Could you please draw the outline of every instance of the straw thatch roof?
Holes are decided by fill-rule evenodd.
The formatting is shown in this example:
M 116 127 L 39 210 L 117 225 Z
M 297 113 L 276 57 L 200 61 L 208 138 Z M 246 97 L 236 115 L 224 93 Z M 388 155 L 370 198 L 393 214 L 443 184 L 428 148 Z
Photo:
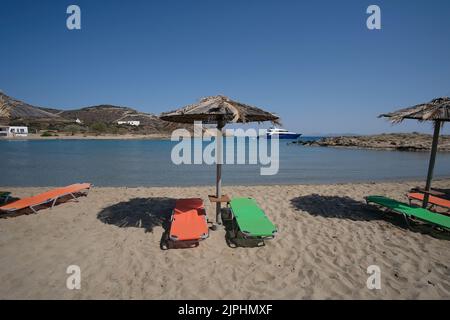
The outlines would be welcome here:
M 217 123 L 220 121 L 237 123 L 258 122 L 270 121 L 275 124 L 279 124 L 279 117 L 274 114 L 265 111 L 259 108 L 238 102 L 221 95 L 202 98 L 199 102 L 174 111 L 163 113 L 160 116 L 161 119 L 167 121 L 183 123 L 192 123 L 195 121 L 201 121 L 204 123 Z
M 389 117 L 392 122 L 397 123 L 402 121 L 405 119 L 413 119 L 421 121 L 450 121 L 450 97 L 441 97 L 433 100 L 427 103 L 417 105 L 407 108 L 402 109 L 394 112 L 385 114 L 382 114 L 378 117 Z

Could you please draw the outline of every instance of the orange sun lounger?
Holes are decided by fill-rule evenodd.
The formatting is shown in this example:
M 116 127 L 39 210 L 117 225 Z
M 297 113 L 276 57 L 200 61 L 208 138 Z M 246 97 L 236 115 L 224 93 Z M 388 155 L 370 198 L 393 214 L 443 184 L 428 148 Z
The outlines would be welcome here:
M 433 206 L 437 206 L 448 209 L 450 210 L 450 200 L 445 199 L 430 195 L 429 197 L 428 204 Z M 407 194 L 407 196 L 411 203 L 411 200 L 423 201 L 424 199 L 424 194 L 415 192 L 412 192 Z
M 70 195 L 76 200 L 75 194 L 80 192 L 84 190 L 88 191 L 91 187 L 91 183 L 80 183 L 54 189 L 41 194 L 36 195 L 31 197 L 21 199 L 0 207 L 0 211 L 4 211 L 9 213 L 17 211 L 22 209 L 29 208 L 35 213 L 37 212 L 35 208 L 40 205 L 52 202 L 52 207 L 55 205 L 57 200 L 62 197 Z
M 197 244 L 200 241 L 206 239 L 209 235 L 205 208 L 201 199 L 197 198 L 192 198 L 190 199 L 178 199 L 172 213 L 170 230 L 169 231 L 167 240 L 174 242 L 185 242 Z

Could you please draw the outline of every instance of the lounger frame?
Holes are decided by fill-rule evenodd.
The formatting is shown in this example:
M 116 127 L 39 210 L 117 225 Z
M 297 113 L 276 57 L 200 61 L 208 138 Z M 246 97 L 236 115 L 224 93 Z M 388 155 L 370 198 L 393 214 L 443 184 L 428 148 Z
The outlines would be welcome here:
M 207 239 L 209 237 L 209 233 L 205 234 L 203 234 L 199 239 L 185 240 L 178 240 L 178 238 L 173 236 L 169 234 L 169 240 L 172 241 L 181 242 L 200 241 Z M 202 212 L 203 220 L 204 218 L 206 225 L 208 222 L 206 216 L 206 211 L 203 207 L 202 209 L 195 209 L 197 210 L 201 210 Z M 172 223 L 176 213 L 174 208 L 172 211 L 170 222 Z
M 254 236 L 240 229 L 236 219 L 233 211 L 230 205 L 230 203 L 227 203 L 227 207 L 226 209 L 229 213 L 230 214 L 230 218 L 225 220 L 230 220 L 231 222 L 231 232 L 234 236 L 229 239 L 231 240 L 235 240 L 240 239 L 258 241 L 259 241 L 256 246 L 261 247 L 265 245 L 264 241 L 266 240 L 270 240 L 274 239 L 278 231 L 274 230 L 273 234 L 270 236 Z
M 203 234 L 202 234 L 200 238 L 196 239 L 184 240 L 180 240 L 176 237 L 170 235 L 170 225 L 167 231 L 166 231 L 162 241 L 161 244 L 161 249 L 166 250 L 170 248 L 168 247 L 172 244 L 180 244 L 187 247 L 196 247 L 198 246 L 200 241 L 203 241 L 209 238 L 209 233 Z M 202 210 L 202 215 L 204 219 L 206 224 L 208 224 L 207 216 L 206 214 L 206 210 L 203 208 L 199 209 L 196 210 Z M 175 214 L 175 209 L 172 209 L 172 211 L 170 219 L 170 224 L 172 224 L 176 213 Z
M 79 202 L 77 197 L 74 195 L 77 193 L 82 193 L 87 196 L 89 192 L 93 185 L 91 184 L 89 188 L 83 189 L 79 191 L 75 192 L 70 192 L 63 194 L 59 195 L 55 198 L 50 198 L 46 200 L 36 204 L 34 204 L 25 208 L 21 209 L 17 209 L 13 208 L 14 209 L 5 210 L 5 212 L 10 213 L 28 208 L 32 210 L 35 215 L 37 212 L 36 207 L 52 202 L 50 209 L 53 209 L 59 199 L 69 195 L 76 201 L 74 202 Z M 82 190 L 87 190 L 85 191 Z
M 397 211 L 396 211 L 392 209 L 370 201 L 365 197 L 364 199 L 365 199 L 367 205 L 371 205 L 376 207 L 379 209 L 384 209 L 380 211 L 392 212 L 391 213 L 402 215 L 408 227 L 410 227 L 410 223 L 408 217 L 405 213 Z
M 409 216 L 403 212 L 399 211 L 397 211 L 388 207 L 378 204 L 375 202 L 370 201 L 365 197 L 366 204 L 374 206 L 378 208 L 382 208 L 384 210 L 382 211 L 391 212 L 397 214 L 402 215 L 405 221 L 408 228 L 411 228 L 410 220 L 414 222 L 420 221 L 421 222 L 438 228 L 443 230 L 450 231 L 450 229 L 447 228 L 438 224 L 429 221 L 414 217 L 416 219 L 413 219 Z

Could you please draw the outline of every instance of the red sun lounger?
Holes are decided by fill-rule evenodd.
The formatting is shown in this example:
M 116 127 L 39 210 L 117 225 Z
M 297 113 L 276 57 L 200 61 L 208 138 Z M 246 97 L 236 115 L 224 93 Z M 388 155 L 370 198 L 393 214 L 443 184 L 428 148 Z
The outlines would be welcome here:
M 35 207 L 51 202 L 53 207 L 58 199 L 69 195 L 76 200 L 76 194 L 84 190 L 88 192 L 91 187 L 91 183 L 79 183 L 64 187 L 53 189 L 41 194 L 26 198 L 24 198 L 0 207 L 0 211 L 11 213 L 22 209 L 29 208 L 35 213 L 36 213 Z
M 428 200 L 428 204 L 432 206 L 430 207 L 436 206 L 444 208 L 448 210 L 450 210 L 450 200 L 445 199 L 437 197 L 437 196 L 430 195 Z M 411 205 L 411 200 L 416 200 L 422 202 L 423 202 L 424 198 L 424 194 L 420 193 L 412 192 L 407 194 L 407 196 Z
M 194 198 L 190 199 L 180 199 L 176 201 L 175 209 L 173 209 L 170 228 L 166 240 L 166 242 L 192 244 L 197 246 L 199 241 L 206 239 L 209 235 L 206 213 L 202 200 L 198 198 Z

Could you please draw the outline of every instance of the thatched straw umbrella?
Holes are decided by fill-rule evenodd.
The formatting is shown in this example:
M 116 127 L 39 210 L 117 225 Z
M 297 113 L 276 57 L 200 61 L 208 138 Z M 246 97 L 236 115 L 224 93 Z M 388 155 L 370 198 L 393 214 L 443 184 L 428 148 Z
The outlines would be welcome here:
M 439 138 L 440 130 L 444 122 L 450 121 L 450 97 L 443 97 L 432 100 L 428 103 L 421 104 L 406 108 L 390 113 L 381 115 L 378 117 L 389 117 L 392 123 L 399 123 L 406 119 L 412 119 L 420 121 L 434 121 L 434 131 L 431 152 L 429 164 L 426 184 L 423 205 L 424 209 L 427 206 L 429 198 L 429 192 L 431 188 L 431 181 L 432 179 Z
M 159 116 L 162 120 L 180 123 L 193 123 L 197 121 L 208 124 L 217 124 L 218 134 L 216 138 L 216 159 L 222 159 L 222 130 L 226 123 L 238 123 L 259 122 L 270 121 L 278 125 L 279 117 L 273 114 L 256 107 L 241 103 L 230 99 L 221 95 L 202 98 L 198 103 L 190 105 L 174 111 L 163 113 Z M 221 186 L 222 180 L 222 165 L 217 160 L 216 189 L 216 198 L 218 201 L 216 204 L 216 220 L 217 224 L 221 225 L 221 215 L 220 217 L 222 190 Z

